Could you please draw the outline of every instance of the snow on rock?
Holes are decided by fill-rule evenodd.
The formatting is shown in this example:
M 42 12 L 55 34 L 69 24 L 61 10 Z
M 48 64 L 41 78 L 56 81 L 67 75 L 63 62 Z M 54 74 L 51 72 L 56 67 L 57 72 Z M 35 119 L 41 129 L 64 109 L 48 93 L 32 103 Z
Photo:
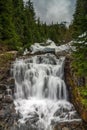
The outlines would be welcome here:
M 86 36 L 87 34 L 87 32 L 84 32 L 83 34 L 78 37 L 81 38 L 82 38 Z
M 83 44 L 87 45 L 86 38 L 87 40 L 87 32 L 82 33 L 84 34 L 79 35 L 77 39 L 75 39 L 75 41 L 72 42 L 75 43 Z
M 27 55 L 29 52 L 27 48 L 26 48 L 23 54 L 23 55 Z
M 56 45 L 52 40 L 49 39 L 45 42 L 47 43 L 36 43 L 31 46 L 30 49 L 32 53 L 33 54 L 37 52 L 53 52 L 54 50 L 55 53 L 64 51 L 69 52 L 71 50 L 72 46 L 71 47 L 72 42 L 70 42 L 66 44 L 59 46 Z
M 69 42 L 69 43 L 58 46 L 51 40 L 49 39 L 44 43 L 45 42 L 39 43 L 33 43 L 35 44 L 31 45 L 30 50 L 32 55 L 33 54 L 39 52 L 40 52 L 44 53 L 42 52 L 47 53 L 52 53 L 52 52 L 57 54 L 61 53 L 62 55 L 62 52 L 67 53 L 71 53 L 71 51 L 75 51 L 76 50 L 74 45 L 73 47 L 74 42 L 75 43 L 79 43 L 83 44 L 81 43 L 87 44 L 87 42 L 83 41 L 85 40 L 87 33 L 87 32 L 84 32 L 82 35 L 78 36 L 79 40 L 77 39 L 76 41 L 76 39 Z M 25 55 L 29 53 L 30 53 L 27 49 L 25 49 L 24 54 Z M 84 40 L 80 40 L 82 37 Z

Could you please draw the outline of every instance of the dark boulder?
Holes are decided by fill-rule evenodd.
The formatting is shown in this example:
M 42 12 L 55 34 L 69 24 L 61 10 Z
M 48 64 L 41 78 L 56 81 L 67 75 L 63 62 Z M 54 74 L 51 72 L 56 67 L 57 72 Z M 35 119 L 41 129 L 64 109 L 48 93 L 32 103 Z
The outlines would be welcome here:
M 7 103 L 12 103 L 13 101 L 13 97 L 11 95 L 8 95 L 4 96 L 4 102 Z

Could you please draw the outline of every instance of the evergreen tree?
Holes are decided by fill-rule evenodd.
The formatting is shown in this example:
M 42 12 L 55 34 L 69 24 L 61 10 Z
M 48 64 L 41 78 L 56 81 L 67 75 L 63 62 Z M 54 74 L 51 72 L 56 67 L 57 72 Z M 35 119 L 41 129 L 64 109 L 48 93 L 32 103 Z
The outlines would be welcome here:
M 87 0 L 77 0 L 76 10 L 74 16 L 74 21 L 72 27 L 73 27 L 73 31 L 74 37 L 76 37 L 74 45 L 76 47 L 76 51 L 74 53 L 74 68 L 76 68 L 77 73 L 82 76 L 87 76 Z
M 1 0 L 0 3 L 0 40 L 4 41 L 6 43 L 10 44 L 10 47 L 16 49 L 16 48 L 19 49 L 21 47 L 28 47 L 32 44 L 36 42 L 42 42 L 49 38 L 55 42 L 55 43 L 59 43 L 60 39 L 62 41 L 64 40 L 64 36 L 66 32 L 66 28 L 64 24 L 54 24 L 48 25 L 45 23 L 41 23 L 40 19 L 38 18 L 37 22 L 36 20 L 35 13 L 33 5 L 33 3 L 29 0 L 24 5 L 23 0 Z
M 6 43 L 10 45 L 11 48 L 15 48 L 17 44 L 17 43 L 19 40 L 17 33 L 16 35 L 15 27 L 13 21 L 13 7 L 12 0 L 1 0 L 0 3 L 0 39 Z
M 27 44 L 30 45 L 34 43 L 35 39 L 35 31 L 36 27 L 35 20 L 35 14 L 33 6 L 33 4 L 30 0 L 26 2 L 24 13 L 25 15 L 25 22 L 24 29 L 24 33 L 25 43 L 24 41 L 25 45 Z
M 87 33 L 82 34 L 84 35 L 79 36 L 77 40 L 75 41 L 74 45 L 76 48 L 76 50 L 73 55 L 74 57 L 74 64 L 73 65 L 76 70 L 77 74 L 81 76 L 87 76 Z
M 16 32 L 19 36 L 21 44 L 22 43 L 24 42 L 24 25 L 25 21 L 24 8 L 23 0 L 13 0 L 13 13 L 14 11 L 13 19 L 14 25 L 15 23 Z
M 80 35 L 86 31 L 87 31 L 87 0 L 77 0 L 76 6 L 76 10 L 74 15 L 73 26 L 74 31 L 73 32 L 73 37 L 75 37 L 75 38 Z

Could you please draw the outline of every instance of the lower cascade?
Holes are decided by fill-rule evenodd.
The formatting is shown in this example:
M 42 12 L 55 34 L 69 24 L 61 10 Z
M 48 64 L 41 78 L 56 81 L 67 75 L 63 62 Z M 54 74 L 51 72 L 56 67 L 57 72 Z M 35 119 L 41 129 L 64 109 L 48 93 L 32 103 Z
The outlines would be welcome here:
M 51 54 L 47 54 L 43 55 L 33 56 L 27 59 L 20 59 L 16 60 L 14 64 L 13 63 L 12 71 L 15 81 L 15 87 L 16 89 L 14 97 L 15 95 L 14 105 L 15 103 L 17 113 L 19 113 L 19 118 L 18 123 L 19 121 L 19 126 L 17 130 L 53 130 L 56 124 L 61 124 L 59 123 L 66 122 L 79 121 L 81 120 L 76 112 L 74 107 L 68 100 L 68 94 L 65 82 L 64 81 L 64 63 L 65 59 L 64 57 L 56 58 L 56 56 Z

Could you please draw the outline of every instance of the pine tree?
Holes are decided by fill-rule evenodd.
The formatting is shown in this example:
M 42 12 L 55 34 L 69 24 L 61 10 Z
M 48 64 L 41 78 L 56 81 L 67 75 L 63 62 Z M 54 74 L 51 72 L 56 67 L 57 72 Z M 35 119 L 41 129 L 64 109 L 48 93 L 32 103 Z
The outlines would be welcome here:
M 4 1 L 0 1 L 0 39 L 6 43 L 10 45 L 11 48 L 15 48 L 19 39 L 18 40 L 18 35 L 16 34 L 15 27 L 13 21 L 13 7 L 12 0 L 2 0 Z
M 74 68 L 76 68 L 77 73 L 82 76 L 87 76 L 87 0 L 77 0 L 76 10 L 74 16 L 74 21 L 72 27 L 73 25 L 73 30 L 74 30 L 73 32 L 75 39 L 76 37 L 74 45 L 76 47 L 76 51 L 74 53 Z
M 13 18 L 14 21 L 13 21 L 15 25 L 17 35 L 18 33 L 20 40 L 21 43 L 25 42 L 24 41 L 24 24 L 25 20 L 24 11 L 24 7 L 23 0 L 13 0 L 13 4 L 14 10 L 13 9 L 14 13 Z
M 34 43 L 35 39 L 35 33 L 34 35 L 36 26 L 35 21 L 35 14 L 33 6 L 33 4 L 30 0 L 26 2 L 25 9 L 24 8 L 25 19 L 24 32 L 24 36 L 25 40 L 24 45 L 28 44 L 29 46 Z
M 87 41 L 87 33 L 84 33 L 84 34 L 78 37 L 74 44 L 75 48 L 76 46 L 76 50 L 73 54 L 74 58 L 74 64 L 73 65 L 76 70 L 78 75 L 83 76 L 87 76 L 87 43 L 86 45 Z
M 74 15 L 73 26 L 74 31 L 73 32 L 73 37 L 75 37 L 75 38 L 80 35 L 86 31 L 87 31 L 87 0 L 77 0 L 76 6 L 76 10 Z

